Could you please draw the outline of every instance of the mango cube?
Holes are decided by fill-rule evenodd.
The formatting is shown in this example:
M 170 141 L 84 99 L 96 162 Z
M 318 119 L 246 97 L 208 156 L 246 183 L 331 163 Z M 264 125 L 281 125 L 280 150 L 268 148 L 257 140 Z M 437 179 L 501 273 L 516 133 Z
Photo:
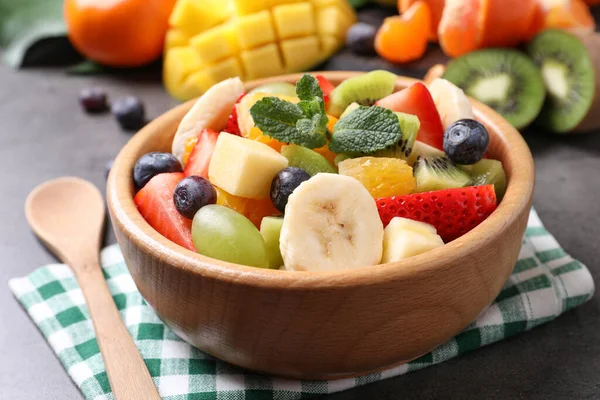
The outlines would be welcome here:
M 340 8 L 334 6 L 331 6 L 320 9 L 317 18 L 317 28 L 320 35 L 332 35 L 340 38 L 344 38 L 347 30 L 354 23 L 354 19 L 349 18 Z
M 276 36 L 272 21 L 270 12 L 265 10 L 251 15 L 240 17 L 235 20 L 235 28 L 237 35 L 237 41 L 240 47 L 245 50 L 257 47 L 270 43 L 276 42 Z
M 234 8 L 237 14 L 241 16 L 246 15 L 252 14 L 264 10 L 268 10 L 271 6 L 272 0 L 233 0 Z
M 204 91 L 208 90 L 211 86 L 228 78 L 242 75 L 242 71 L 239 63 L 236 58 L 230 58 L 213 65 L 205 66 L 194 73 L 186 80 L 186 83 L 196 85 Z
M 316 31 L 314 11 L 312 4 L 308 2 L 294 4 L 282 5 L 274 7 L 272 11 L 275 24 L 279 38 L 284 39 L 310 35 Z
M 288 166 L 288 160 L 269 146 L 259 142 L 222 132 L 218 137 L 209 167 L 209 180 L 216 186 L 233 195 L 248 198 L 260 199 L 269 198 L 271 182 L 277 173 Z
M 318 36 L 309 36 L 303 38 L 286 40 L 281 43 L 281 48 L 286 68 L 290 71 L 300 71 L 311 66 L 321 61 L 322 54 L 320 48 Z
M 176 3 L 169 20 L 170 25 L 184 32 L 189 36 L 193 35 L 211 28 L 223 22 L 229 17 L 230 11 L 228 7 L 223 7 L 223 0 L 179 0 Z
M 163 79 L 165 86 L 169 92 L 175 95 L 179 98 L 186 98 L 190 93 L 181 87 L 186 78 L 192 73 L 201 69 L 202 65 L 197 54 L 192 48 L 186 47 L 178 47 L 172 49 L 165 54 L 164 62 Z M 196 91 L 202 93 L 199 89 Z M 198 95 L 193 92 L 192 95 Z
M 243 64 L 247 80 L 252 80 L 267 76 L 273 76 L 282 74 L 285 72 L 279 52 L 278 47 L 274 44 L 271 44 L 252 50 L 242 52 L 240 57 Z
M 339 50 L 344 44 L 344 42 L 338 38 L 334 36 L 328 35 L 324 35 L 320 37 L 321 46 L 323 51 L 327 53 L 333 53 Z
M 203 64 L 207 64 L 218 61 L 231 56 L 237 52 L 237 48 L 235 42 L 233 27 L 231 24 L 223 24 L 193 37 L 190 41 L 190 46 L 196 50 Z

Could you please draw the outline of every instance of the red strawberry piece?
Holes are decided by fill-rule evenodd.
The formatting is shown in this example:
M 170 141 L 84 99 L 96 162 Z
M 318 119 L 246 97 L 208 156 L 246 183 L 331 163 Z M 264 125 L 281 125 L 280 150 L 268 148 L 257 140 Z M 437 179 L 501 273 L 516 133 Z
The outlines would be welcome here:
M 187 163 L 184 170 L 184 174 L 187 176 L 193 175 L 197 175 L 208 179 L 208 170 L 209 166 L 219 133 L 216 132 L 210 129 L 205 129 L 200 134 Z
M 463 235 L 484 221 L 497 208 L 497 201 L 493 185 L 485 185 L 420 193 L 401 196 L 397 196 L 377 199 L 376 201 L 381 219 L 385 227 L 393 217 L 402 217 L 431 224 L 436 228 L 438 233 L 445 242 L 449 242 Z
M 232 110 L 232 112 L 228 119 L 227 124 L 225 131 L 232 134 L 236 135 L 241 136 L 241 133 L 239 128 L 238 119 L 237 108 L 235 104 Z M 244 92 L 238 99 L 236 103 L 237 105 L 241 100 L 247 93 Z
M 139 211 L 144 218 L 155 230 L 168 239 L 190 250 L 196 251 L 192 241 L 191 229 L 192 221 L 181 216 L 175 206 L 173 200 L 173 195 L 176 185 L 185 177 L 183 173 L 165 173 L 154 176 L 136 195 L 134 201 Z
M 386 97 L 376 102 L 375 105 L 390 109 L 396 112 L 400 112 L 415 115 L 419 118 L 421 124 L 419 132 L 416 139 L 438 149 L 443 150 L 443 141 L 444 131 L 441 119 L 437 109 L 430 93 L 426 86 L 422 83 L 418 82 L 407 88 Z
M 330 101 L 330 97 L 331 93 L 335 88 L 335 87 L 328 79 L 321 75 L 316 75 L 315 77 L 318 81 L 320 87 L 323 92 L 324 96 L 323 95 L 324 102 L 326 105 Z

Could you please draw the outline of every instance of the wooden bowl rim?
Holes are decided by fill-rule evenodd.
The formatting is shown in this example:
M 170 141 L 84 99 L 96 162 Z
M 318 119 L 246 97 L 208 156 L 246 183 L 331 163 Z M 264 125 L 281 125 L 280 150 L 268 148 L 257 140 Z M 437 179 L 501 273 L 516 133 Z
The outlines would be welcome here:
M 534 181 L 533 161 L 529 148 L 518 131 L 492 109 L 471 98 L 474 108 L 475 117 L 487 126 L 491 133 L 502 146 L 511 146 L 507 158 L 511 164 L 526 167 L 513 170 L 510 176 L 506 193 L 498 207 L 485 221 L 469 232 L 444 246 L 399 262 L 337 271 L 286 271 L 256 268 L 222 261 L 206 257 L 175 244 L 154 230 L 143 218 L 133 203 L 131 170 L 133 163 L 127 161 L 128 155 L 143 145 L 158 127 L 168 125 L 179 119 L 191 107 L 195 100 L 191 100 L 170 110 L 151 122 L 133 137 L 121 150 L 114 163 L 107 184 L 107 203 L 114 221 L 135 245 L 158 257 L 175 268 L 226 282 L 255 287 L 285 287 L 291 290 L 325 290 L 336 287 L 365 286 L 391 279 L 420 279 L 439 268 L 441 259 L 443 265 L 450 264 L 479 250 L 486 245 L 491 245 L 507 229 L 517 223 L 523 212 L 527 212 L 533 195 Z M 304 74 L 289 74 L 245 83 L 245 88 L 249 90 L 267 82 L 282 81 L 295 82 Z M 358 71 L 318 71 L 311 74 L 320 74 L 334 82 L 365 73 Z M 395 89 L 401 89 L 420 80 L 399 76 Z

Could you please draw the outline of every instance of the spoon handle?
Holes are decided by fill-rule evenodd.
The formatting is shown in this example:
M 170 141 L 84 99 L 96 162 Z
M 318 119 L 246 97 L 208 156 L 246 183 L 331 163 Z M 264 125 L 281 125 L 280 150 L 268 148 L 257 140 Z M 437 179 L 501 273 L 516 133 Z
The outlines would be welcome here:
M 104 362 L 108 377 L 115 399 L 120 400 L 156 399 L 161 400 L 147 368 L 124 323 L 110 293 L 98 261 L 93 261 L 77 262 L 72 265 L 85 298 L 95 331 L 98 344 Z

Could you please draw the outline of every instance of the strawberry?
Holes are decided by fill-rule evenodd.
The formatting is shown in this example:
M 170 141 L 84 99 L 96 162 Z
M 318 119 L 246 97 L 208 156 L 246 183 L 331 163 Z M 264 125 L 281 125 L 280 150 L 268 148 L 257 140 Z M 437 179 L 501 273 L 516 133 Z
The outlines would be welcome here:
M 493 185 L 485 185 L 443 190 L 376 199 L 376 202 L 381 219 L 385 227 L 393 217 L 402 217 L 431 224 L 436 228 L 438 233 L 446 243 L 463 235 L 485 220 L 497 207 L 497 201 Z
M 415 115 L 419 118 L 421 126 L 417 136 L 418 140 L 443 151 L 443 141 L 444 131 L 441 119 L 430 92 L 422 82 L 418 82 L 405 89 L 388 96 L 376 102 L 375 105 L 390 109 L 396 112 L 400 112 Z
M 183 173 L 164 173 L 155 176 L 135 195 L 134 202 L 143 217 L 155 230 L 168 239 L 190 250 L 196 251 L 192 241 L 191 230 L 192 221 L 183 217 L 176 209 L 173 199 L 174 190 L 178 183 L 185 177 Z
M 183 173 L 187 176 L 197 175 L 208 179 L 208 169 L 216 143 L 219 134 L 211 129 L 206 129 L 201 132 L 189 158 Z
M 236 135 L 241 136 L 241 133 L 239 128 L 238 119 L 237 107 L 234 104 L 232 111 L 232 112 L 228 119 L 227 124 L 225 131 L 232 134 Z M 236 104 L 240 102 L 243 97 L 248 93 L 244 92 L 238 99 L 236 103 Z
M 328 79 L 321 75 L 316 75 L 315 77 L 318 81 L 320 87 L 323 92 L 324 96 L 323 95 L 324 103 L 327 105 L 330 100 L 330 97 L 331 93 L 335 88 L 335 87 Z

